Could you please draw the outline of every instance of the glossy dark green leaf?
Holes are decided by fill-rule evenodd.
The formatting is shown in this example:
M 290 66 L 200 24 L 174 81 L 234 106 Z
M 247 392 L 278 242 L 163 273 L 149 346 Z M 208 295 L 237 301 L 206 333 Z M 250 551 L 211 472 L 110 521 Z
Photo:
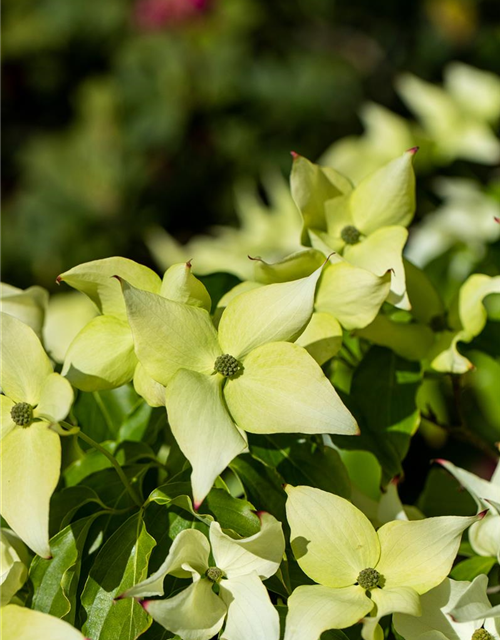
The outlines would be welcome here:
M 272 514 L 286 526 L 286 520 L 285 507 L 286 495 L 282 487 L 283 480 L 279 474 L 273 469 L 265 465 L 248 454 L 244 454 L 237 457 L 231 462 L 230 467 L 238 476 L 245 490 L 247 499 L 260 511 L 266 511 Z
M 103 469 L 112 467 L 111 462 L 100 452 L 92 448 L 88 448 L 82 457 L 74 462 L 65 469 L 63 473 L 67 485 L 72 486 L 81 483 L 86 477 Z M 139 442 L 128 442 L 120 443 L 112 441 L 101 442 L 101 446 L 114 455 L 115 457 L 122 466 L 129 465 L 140 460 L 156 460 L 155 456 L 150 448 L 147 444 Z
M 402 462 L 408 451 L 411 437 L 419 426 L 420 415 L 416 405 L 416 396 L 422 377 L 419 364 L 401 359 L 388 349 L 372 346 L 356 370 L 352 382 L 350 400 L 350 407 L 358 421 L 362 433 L 359 437 L 334 436 L 334 440 L 341 448 L 369 450 L 375 454 L 383 468 L 383 484 L 387 484 L 392 478 L 403 474 Z
M 418 508 L 428 517 L 446 515 L 451 515 L 468 516 L 476 512 L 476 506 L 474 500 L 467 491 L 462 490 L 460 486 L 454 478 L 443 469 L 435 466 L 429 472 L 424 489 L 417 503 Z
M 252 455 L 270 467 L 276 469 L 285 482 L 294 485 L 307 485 L 331 492 L 346 498 L 350 498 L 350 484 L 347 471 L 338 453 L 333 449 L 322 444 L 314 439 L 294 434 L 277 434 L 275 435 L 251 435 L 249 439 Z
M 98 442 L 118 439 L 119 431 L 121 426 L 125 420 L 143 401 L 135 392 L 131 385 L 125 385 L 116 389 L 105 391 L 97 391 L 90 393 L 80 393 L 73 407 L 72 412 L 77 424 L 81 426 L 88 435 Z
M 87 618 L 82 631 L 93 640 L 134 640 L 148 628 L 151 623 L 151 619 L 135 599 L 130 598 L 114 601 L 124 591 L 147 577 L 148 560 L 156 543 L 146 529 L 141 514 L 134 514 L 109 538 L 100 551 L 91 569 L 83 591 L 81 600 L 87 614 Z
M 260 528 L 260 521 L 252 504 L 245 500 L 232 497 L 228 492 L 222 489 L 212 489 L 199 510 L 207 509 L 211 513 L 224 529 L 230 529 L 242 536 L 247 537 L 259 532 Z
M 204 284 L 208 291 L 212 301 L 212 313 L 215 309 L 219 301 L 224 294 L 241 282 L 239 278 L 232 274 L 222 272 L 218 272 L 202 276 L 197 276 L 200 281 Z
M 150 495 L 147 502 L 155 502 L 161 505 L 180 507 L 193 516 L 208 525 L 214 518 L 210 515 L 204 514 L 194 510 L 191 495 L 191 484 L 186 481 L 181 481 L 177 482 L 173 481 L 162 485 L 153 491 Z M 204 511 L 201 507 L 199 511 Z
M 50 531 L 54 535 L 69 524 L 79 509 L 90 504 L 94 505 L 96 510 L 109 508 L 102 501 L 94 490 L 86 486 L 78 485 L 80 486 L 68 487 L 63 489 L 52 496 L 50 511 Z
M 450 577 L 455 580 L 464 581 L 471 581 L 479 575 L 484 574 L 488 574 L 498 561 L 495 557 L 491 557 L 475 556 L 458 563 L 451 572 Z
M 64 619 L 74 624 L 75 614 L 77 589 L 84 546 L 91 526 L 99 514 L 95 514 L 70 524 L 59 533 L 51 539 L 51 549 L 53 556 L 50 560 L 35 556 L 30 569 L 30 578 L 34 591 L 32 603 L 32 608 Z

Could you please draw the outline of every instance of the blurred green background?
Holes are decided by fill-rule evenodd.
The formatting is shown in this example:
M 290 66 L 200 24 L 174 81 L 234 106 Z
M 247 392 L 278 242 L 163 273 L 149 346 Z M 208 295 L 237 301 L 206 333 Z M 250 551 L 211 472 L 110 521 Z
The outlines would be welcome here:
M 21 288 L 35 283 L 53 289 L 56 275 L 80 262 L 118 254 L 155 266 L 144 239 L 146 229 L 159 224 L 182 243 L 214 224 L 235 224 L 234 186 L 244 179 L 259 180 L 268 167 L 278 167 L 287 176 L 292 148 L 314 160 L 334 141 L 363 131 L 358 111 L 366 101 L 374 101 L 407 118 L 412 115 L 393 85 L 403 71 L 440 85 L 446 64 L 458 60 L 487 71 L 498 70 L 500 55 L 499 0 L 176 0 L 3 0 L 3 99 L 4 103 L 3 214 L 3 280 Z M 460 176 L 486 185 L 498 204 L 498 167 L 452 158 L 439 169 L 440 175 Z M 438 169 L 433 165 L 423 170 L 419 186 L 419 218 L 437 206 L 448 197 L 429 189 Z

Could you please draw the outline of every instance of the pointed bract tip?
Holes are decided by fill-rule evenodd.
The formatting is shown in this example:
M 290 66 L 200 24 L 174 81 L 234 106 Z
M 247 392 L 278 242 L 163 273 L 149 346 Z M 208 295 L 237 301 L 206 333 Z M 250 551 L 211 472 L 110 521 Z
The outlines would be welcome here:
M 186 263 L 185 262 L 187 268 L 190 269 L 192 268 L 192 262 L 193 258 L 191 258 L 187 260 Z
M 500 224 L 500 218 L 495 216 L 494 218 L 495 222 Z
M 262 517 L 268 512 L 261 510 L 257 511 L 255 511 L 255 513 L 259 519 L 262 524 Z M 284 486 L 286 486 L 285 484 Z
M 299 154 L 298 153 L 294 151 L 290 151 L 290 154 L 294 160 L 298 158 L 299 158 Z
M 322 268 L 326 263 L 328 263 L 331 257 L 337 253 L 334 251 L 332 251 L 326 258 L 322 265 L 321 264 Z
M 123 593 L 119 595 L 113 599 L 113 602 L 116 602 L 120 600 L 124 599 L 124 596 L 125 597 Z
M 193 507 L 195 511 L 198 511 L 203 501 L 193 501 Z
M 490 510 L 486 509 L 481 512 L 477 514 L 477 516 L 478 520 L 482 520 L 487 514 L 489 511 Z
M 415 146 L 407 150 L 407 153 L 414 155 L 419 151 L 419 146 Z
M 263 259 L 259 256 L 251 257 L 253 256 L 247 255 L 248 259 L 250 259 L 252 261 L 256 261 L 263 262 Z
M 151 601 L 147 600 L 143 600 L 139 598 L 135 598 L 135 599 L 143 608 L 147 613 L 148 611 L 147 607 Z
M 61 275 L 57 276 L 57 277 L 55 281 L 57 285 L 61 285 L 60 284 L 62 280 L 62 276 Z
M 400 475 L 396 475 L 391 479 L 390 484 L 391 484 L 397 487 L 399 484 L 401 480 L 401 476 Z
M 443 466 L 448 462 L 446 460 L 442 459 L 438 458 L 440 459 L 435 459 L 430 461 Z

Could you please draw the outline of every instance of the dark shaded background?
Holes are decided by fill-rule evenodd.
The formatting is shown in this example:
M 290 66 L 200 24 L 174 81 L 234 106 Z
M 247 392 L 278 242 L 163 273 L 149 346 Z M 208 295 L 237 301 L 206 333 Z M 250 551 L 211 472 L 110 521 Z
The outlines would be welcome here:
M 158 222 L 182 241 L 216 223 L 234 223 L 233 186 L 241 176 L 257 176 L 270 164 L 289 172 L 291 148 L 314 159 L 337 138 L 362 131 L 356 110 L 369 98 L 405 116 L 409 114 L 393 89 L 393 78 L 403 70 L 439 83 L 444 64 L 457 59 L 486 70 L 497 69 L 500 56 L 499 4 L 497 0 L 336 0 L 70 0 L 6 0 L 3 4 L 4 101 L 3 242 L 3 280 L 23 288 L 36 282 L 52 289 L 56 274 L 82 261 L 118 254 L 152 265 L 152 259 L 142 239 L 149 224 Z M 451 172 L 468 173 L 460 165 Z

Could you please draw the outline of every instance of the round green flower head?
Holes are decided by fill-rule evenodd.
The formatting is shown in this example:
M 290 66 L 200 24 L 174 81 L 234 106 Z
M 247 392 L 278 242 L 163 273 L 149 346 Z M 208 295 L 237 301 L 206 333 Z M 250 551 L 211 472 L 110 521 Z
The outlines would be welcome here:
M 217 567 L 213 566 L 215 567 L 209 567 L 206 572 L 206 575 L 208 579 L 212 582 L 217 583 L 222 579 L 223 575 L 224 575 L 222 570 Z
M 11 417 L 14 423 L 20 426 L 24 427 L 28 427 L 32 423 L 33 419 L 33 407 L 29 404 L 25 402 L 21 402 L 14 405 L 11 410 Z
M 226 377 L 230 377 L 235 375 L 241 370 L 241 366 L 237 359 L 232 356 L 233 355 L 225 354 L 220 356 L 215 360 L 214 367 L 214 371 L 219 373 Z
M 351 225 L 346 225 L 342 230 L 340 235 L 342 239 L 346 244 L 353 245 L 359 243 L 361 233 L 357 228 Z
M 471 640 L 493 640 L 493 638 L 491 634 L 486 630 L 484 628 L 480 628 L 475 631 L 472 635 Z
M 380 580 L 380 576 L 379 572 L 372 568 L 366 568 L 361 571 L 358 576 L 357 581 L 361 587 L 367 590 L 372 589 L 378 586 Z

